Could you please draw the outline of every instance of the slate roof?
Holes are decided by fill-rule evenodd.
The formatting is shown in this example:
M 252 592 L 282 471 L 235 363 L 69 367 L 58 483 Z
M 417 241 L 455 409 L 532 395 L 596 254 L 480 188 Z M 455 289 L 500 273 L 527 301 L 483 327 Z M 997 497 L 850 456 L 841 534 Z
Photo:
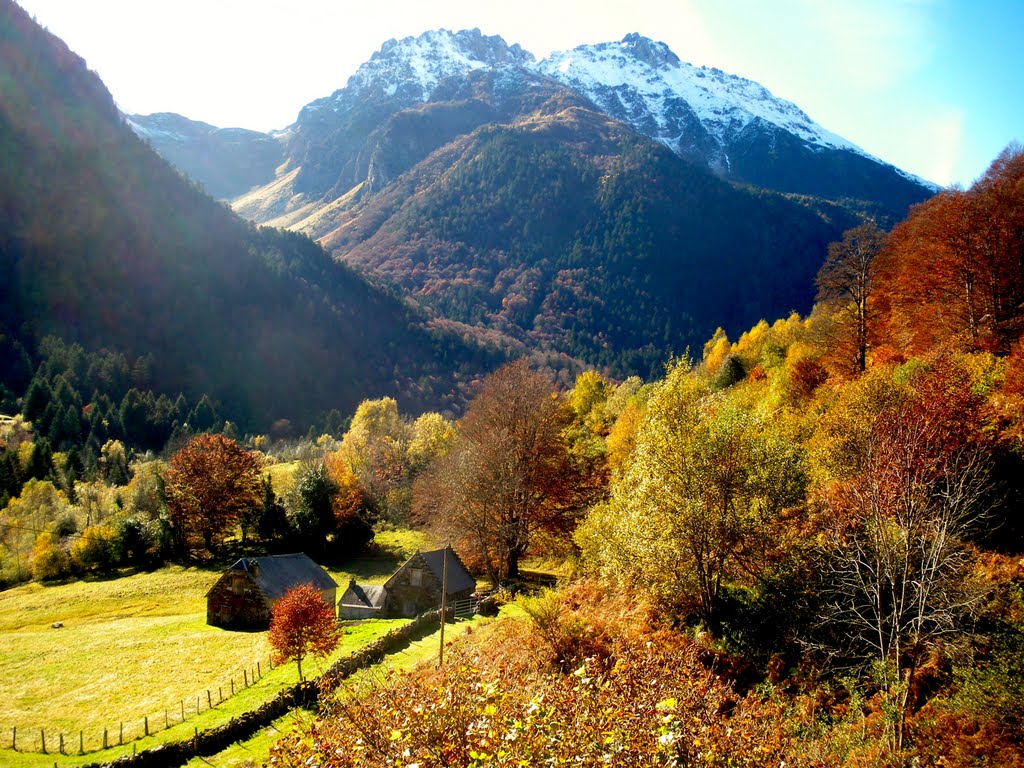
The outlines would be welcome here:
M 338 585 L 325 570 L 303 553 L 250 558 L 242 558 L 232 565 L 230 569 L 246 571 L 252 577 L 266 598 L 270 600 L 277 600 L 289 590 L 302 584 L 310 583 L 319 590 L 325 591 L 336 589 Z
M 443 582 L 444 556 L 448 552 L 447 591 L 449 595 L 469 589 L 472 593 L 476 588 L 476 582 L 464 565 L 452 549 L 448 548 L 427 552 L 419 553 L 435 577 L 439 585 Z
M 350 584 L 343 597 L 343 605 L 350 606 L 360 605 L 364 607 L 378 609 L 382 608 L 387 595 L 386 591 L 383 585 L 360 585 L 352 581 Z

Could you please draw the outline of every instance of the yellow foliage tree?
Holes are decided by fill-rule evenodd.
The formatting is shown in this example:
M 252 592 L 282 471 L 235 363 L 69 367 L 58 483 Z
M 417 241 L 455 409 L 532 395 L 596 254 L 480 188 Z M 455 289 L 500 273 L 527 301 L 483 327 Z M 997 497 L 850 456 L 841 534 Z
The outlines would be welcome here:
M 52 532 L 43 532 L 38 535 L 32 553 L 32 574 L 34 579 L 41 580 L 59 578 L 69 573 L 70 559 L 66 550 L 62 547 L 58 538 Z

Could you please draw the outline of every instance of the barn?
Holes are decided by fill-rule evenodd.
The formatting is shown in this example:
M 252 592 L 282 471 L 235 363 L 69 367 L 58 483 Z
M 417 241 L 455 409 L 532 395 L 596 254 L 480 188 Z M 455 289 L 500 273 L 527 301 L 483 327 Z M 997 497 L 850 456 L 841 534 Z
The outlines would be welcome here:
M 207 594 L 207 621 L 209 625 L 232 629 L 264 629 L 269 626 L 271 609 L 275 602 L 293 587 L 308 583 L 317 588 L 331 607 L 336 606 L 337 584 L 324 569 L 303 553 L 294 554 L 241 558 L 225 571 Z
M 475 580 L 451 547 L 427 552 L 417 552 L 410 558 L 382 585 L 359 585 L 353 579 L 339 601 L 339 619 L 385 618 L 412 618 L 422 613 L 439 608 L 441 603 L 445 564 L 447 558 L 447 594 L 450 602 L 468 598 L 477 589 Z

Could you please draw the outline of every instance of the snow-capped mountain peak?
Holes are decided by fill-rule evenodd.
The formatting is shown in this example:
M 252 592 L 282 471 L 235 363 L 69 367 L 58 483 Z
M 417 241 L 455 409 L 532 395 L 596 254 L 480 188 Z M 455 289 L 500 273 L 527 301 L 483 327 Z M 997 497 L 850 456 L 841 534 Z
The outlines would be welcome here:
M 508 45 L 501 37 L 483 35 L 479 29 L 456 31 L 442 29 L 387 42 L 349 78 L 346 87 L 305 107 L 285 137 L 294 166 L 298 167 L 294 188 L 305 194 L 326 194 L 352 187 L 364 179 L 379 183 L 407 165 L 405 154 L 390 167 L 377 161 L 379 147 L 391 140 L 385 131 L 371 139 L 370 133 L 383 125 L 381 120 L 435 101 L 439 104 L 480 98 L 495 113 L 459 112 L 464 120 L 495 119 L 508 104 L 519 110 L 524 96 L 546 93 L 545 89 L 560 85 L 569 90 L 576 105 L 593 104 L 601 113 L 668 147 L 671 151 L 728 179 L 780 191 L 836 199 L 874 197 L 876 187 L 900 175 L 897 211 L 906 199 L 916 200 L 924 183 L 891 167 L 816 123 L 794 103 L 778 98 L 754 81 L 683 61 L 665 44 L 634 33 L 614 41 L 554 53 L 540 62 L 518 45 Z M 437 139 L 459 123 L 457 119 L 430 135 Z
M 466 74 L 475 70 L 500 68 L 508 66 L 532 66 L 536 59 L 517 44 L 510 46 L 499 36 L 485 36 L 479 29 L 452 31 L 442 29 L 426 32 L 416 37 L 388 40 L 351 76 L 346 87 L 330 96 L 307 105 L 306 110 L 317 110 L 327 107 L 336 111 L 345 109 L 358 100 L 376 97 L 411 104 L 428 101 L 436 87 L 445 78 Z
M 711 68 L 695 66 L 681 60 L 664 44 L 634 33 L 626 36 L 620 42 L 581 46 L 566 52 L 556 52 L 537 65 L 542 72 L 584 93 L 606 112 L 632 124 L 645 133 L 685 155 L 695 142 L 700 145 L 709 140 L 723 149 L 753 121 L 759 120 L 788 132 L 809 144 L 865 154 L 853 144 L 821 127 L 794 104 L 776 97 L 760 84 Z M 721 159 L 728 164 L 726 152 Z

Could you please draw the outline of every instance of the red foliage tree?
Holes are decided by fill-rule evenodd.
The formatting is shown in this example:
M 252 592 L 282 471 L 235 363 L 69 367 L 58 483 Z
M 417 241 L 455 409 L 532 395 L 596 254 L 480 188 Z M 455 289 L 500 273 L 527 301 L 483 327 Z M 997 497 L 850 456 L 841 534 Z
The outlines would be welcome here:
M 866 367 L 869 334 L 874 314 L 871 303 L 874 279 L 874 263 L 885 242 L 885 234 L 873 223 L 866 223 L 845 232 L 842 241 L 829 244 L 827 259 L 816 276 L 817 300 L 830 305 L 838 332 L 835 341 L 855 369 L 862 372 Z
M 205 433 L 196 436 L 172 457 L 164 476 L 166 496 L 179 546 L 184 547 L 201 542 L 208 550 L 237 524 L 243 513 L 260 505 L 262 501 L 261 462 L 257 455 L 245 450 L 234 441 L 222 435 Z
M 879 258 L 876 276 L 879 297 L 878 308 L 884 320 L 884 335 L 894 340 L 899 347 L 916 355 L 952 341 L 958 346 L 969 349 L 987 348 L 1006 351 L 1024 329 L 1024 261 L 1019 257 L 1024 244 L 1024 150 L 1011 146 L 998 157 L 986 173 L 969 191 L 947 190 L 913 209 L 908 219 L 895 228 Z
M 330 654 L 337 646 L 340 636 L 334 609 L 317 589 L 310 584 L 303 584 L 290 590 L 275 603 L 272 609 L 268 640 L 275 651 L 278 661 L 297 661 L 299 680 L 303 681 L 302 660 L 307 656 L 324 657 Z

